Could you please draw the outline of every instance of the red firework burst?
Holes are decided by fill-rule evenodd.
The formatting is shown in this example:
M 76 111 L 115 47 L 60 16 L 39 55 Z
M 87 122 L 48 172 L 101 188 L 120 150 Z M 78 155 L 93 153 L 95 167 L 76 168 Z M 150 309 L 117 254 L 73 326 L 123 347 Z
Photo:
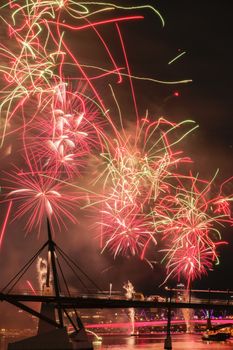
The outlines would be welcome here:
M 13 220 L 17 220 L 19 218 L 24 216 L 27 218 L 26 229 L 28 232 L 35 228 L 40 232 L 43 223 L 47 216 L 49 219 L 54 232 L 56 226 L 60 230 L 62 226 L 66 227 L 66 219 L 76 224 L 77 220 L 72 213 L 77 205 L 78 195 L 71 195 L 65 188 L 64 184 L 44 173 L 34 166 L 34 171 L 29 170 L 28 172 L 22 171 L 17 167 L 12 173 L 6 173 L 7 177 L 3 180 L 8 184 L 4 187 L 8 192 L 5 200 L 8 201 L 16 202 L 17 208 Z
M 164 199 L 163 203 L 168 201 L 170 205 L 164 206 L 165 210 L 162 207 L 158 216 L 154 211 L 154 226 L 156 231 L 163 233 L 163 239 L 169 243 L 169 248 L 162 250 L 166 252 L 165 258 L 168 275 L 168 277 L 183 276 L 186 280 L 188 284 L 193 280 L 212 269 L 214 264 L 218 262 L 218 256 L 217 249 L 220 244 L 228 244 L 221 240 L 221 235 L 219 229 L 225 222 L 232 223 L 232 219 L 229 211 L 213 212 L 213 205 L 224 200 L 218 196 L 211 198 L 211 186 L 212 182 L 202 181 L 190 176 L 191 184 L 191 189 L 188 190 L 183 186 L 177 189 L 176 196 Z M 227 198 L 223 201 L 226 205 Z
M 27 154 L 27 148 L 31 148 L 37 161 L 41 161 L 45 170 L 52 171 L 54 175 L 61 174 L 70 177 L 78 173 L 84 165 L 86 157 L 93 151 L 100 149 L 100 143 L 99 134 L 101 131 L 101 124 L 104 124 L 100 120 L 97 111 L 92 102 L 88 101 L 84 96 L 84 92 L 80 91 L 74 93 L 67 91 L 65 82 L 55 87 L 55 93 L 50 102 L 50 107 L 45 108 L 35 119 L 30 128 L 30 132 L 33 133 L 33 137 L 27 135 L 25 143 L 25 151 Z
M 123 200 L 115 195 L 105 202 L 104 207 L 101 212 L 102 214 L 102 219 L 101 223 L 102 227 L 102 238 L 103 250 L 108 249 L 113 253 L 115 257 L 120 254 L 125 255 L 129 254 L 132 255 L 138 255 L 144 258 L 145 250 L 151 240 L 155 245 L 157 243 L 151 228 L 150 222 L 148 222 L 146 217 L 137 205 L 128 202 Z

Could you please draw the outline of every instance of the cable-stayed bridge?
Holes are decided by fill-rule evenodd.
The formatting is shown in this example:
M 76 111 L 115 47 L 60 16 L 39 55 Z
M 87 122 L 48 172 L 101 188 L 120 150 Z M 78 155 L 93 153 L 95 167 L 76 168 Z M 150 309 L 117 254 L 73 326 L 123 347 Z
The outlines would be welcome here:
M 170 335 L 171 324 L 171 309 L 218 309 L 233 310 L 233 291 L 193 290 L 169 289 L 165 290 L 166 295 L 163 301 L 155 300 L 136 300 L 136 298 L 128 299 L 122 296 L 106 295 L 99 287 L 96 282 L 87 275 L 84 270 L 79 267 L 76 262 L 67 255 L 53 240 L 48 219 L 47 223 L 48 235 L 48 240 L 42 246 L 5 286 L 0 291 L 0 301 L 9 303 L 25 311 L 39 319 L 37 335 L 19 342 L 9 344 L 8 350 L 68 350 L 72 348 L 64 320 L 64 315 L 69 323 L 73 328 L 73 339 L 76 339 L 80 350 L 92 350 L 93 348 L 87 337 L 84 326 L 78 313 L 79 309 L 89 309 L 142 308 L 158 308 L 167 309 L 167 335 L 165 340 L 164 349 L 172 349 L 171 334 Z M 35 292 L 31 293 L 23 291 L 19 292 L 15 290 L 17 284 L 22 278 L 31 266 L 47 248 L 47 269 L 45 285 L 45 290 L 38 293 Z M 60 260 L 71 270 L 76 277 L 80 285 L 85 289 L 85 293 L 74 294 L 70 292 L 69 286 Z M 41 308 L 40 312 L 29 306 L 29 302 L 33 303 L 37 302 L 41 303 Z M 95 290 L 94 294 L 90 292 L 90 289 L 84 279 L 90 283 Z M 177 294 L 183 292 L 184 298 L 177 298 Z M 206 326 L 211 327 L 209 318 Z M 69 316 L 72 309 L 74 317 Z

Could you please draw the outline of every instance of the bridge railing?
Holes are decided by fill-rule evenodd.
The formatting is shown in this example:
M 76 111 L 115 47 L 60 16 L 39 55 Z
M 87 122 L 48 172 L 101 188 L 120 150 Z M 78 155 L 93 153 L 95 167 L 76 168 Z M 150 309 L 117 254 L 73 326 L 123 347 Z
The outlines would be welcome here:
M 76 298 L 74 297 L 88 298 L 92 298 L 107 299 L 111 298 L 112 299 L 125 299 L 125 297 L 123 293 L 116 291 L 118 292 L 113 292 L 109 295 L 109 291 L 98 292 L 96 291 L 85 293 L 77 291 L 72 291 L 74 292 L 67 293 L 67 291 L 61 291 L 59 296 L 68 297 Z M 10 292 L 11 295 L 36 295 L 40 296 L 45 295 L 49 295 L 49 293 L 46 293 L 46 291 L 38 289 L 25 289 L 19 288 L 21 289 L 15 289 Z M 51 295 L 54 295 L 54 292 L 52 292 Z
M 187 289 L 169 288 L 165 287 L 166 293 L 166 300 L 174 303 L 201 303 L 199 302 L 210 304 L 221 304 L 232 305 L 233 303 L 233 291 L 231 290 L 215 290 L 209 289 L 205 290 L 199 289 Z
M 139 300 L 147 302 L 145 301 L 151 302 L 162 305 L 163 303 L 188 304 L 196 304 L 227 305 L 233 305 L 233 290 L 215 290 L 207 289 L 209 290 L 193 289 L 184 289 L 166 288 L 164 294 L 159 298 L 151 299 L 151 297 L 145 297 Z M 123 293 L 119 292 L 109 294 L 107 291 L 101 292 L 94 291 L 89 293 L 82 293 L 78 291 L 75 291 L 69 294 L 65 292 L 61 292 L 61 297 L 66 297 L 88 299 L 100 299 L 123 300 L 127 300 Z M 14 295 L 26 295 L 30 296 L 34 295 L 41 296 L 49 296 L 50 294 L 45 293 L 41 290 L 21 289 L 15 289 L 9 294 Z M 132 300 L 138 300 L 133 297 Z M 54 293 L 51 294 L 53 297 Z

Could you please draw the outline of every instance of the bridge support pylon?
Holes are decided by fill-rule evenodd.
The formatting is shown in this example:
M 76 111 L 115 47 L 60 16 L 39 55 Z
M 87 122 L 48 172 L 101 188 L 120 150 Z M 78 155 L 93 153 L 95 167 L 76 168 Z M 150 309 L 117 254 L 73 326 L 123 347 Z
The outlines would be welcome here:
M 173 349 L 172 348 L 172 342 L 170 330 L 171 328 L 171 309 L 170 304 L 168 308 L 167 321 L 167 332 L 166 337 L 164 343 L 164 349 L 169 350 Z
M 66 350 L 70 350 L 73 348 L 66 329 L 65 327 L 56 328 L 52 325 L 48 323 L 41 319 L 39 319 L 37 335 L 20 341 L 17 341 L 8 345 L 8 350 Z M 41 309 L 40 313 L 47 317 L 55 322 L 56 320 L 55 313 L 55 309 L 54 305 L 42 302 Z
M 54 305 L 46 303 L 42 302 L 44 303 L 41 303 L 41 309 L 40 313 L 44 315 L 55 322 L 56 322 L 55 312 L 55 308 Z M 54 330 L 54 326 L 40 319 L 39 318 L 38 326 L 37 335 L 43 334 Z
M 173 349 L 172 348 L 172 341 L 171 336 L 167 336 L 164 342 L 164 349 L 169 350 Z
M 212 328 L 211 318 L 212 317 L 208 316 L 207 321 L 207 330 Z

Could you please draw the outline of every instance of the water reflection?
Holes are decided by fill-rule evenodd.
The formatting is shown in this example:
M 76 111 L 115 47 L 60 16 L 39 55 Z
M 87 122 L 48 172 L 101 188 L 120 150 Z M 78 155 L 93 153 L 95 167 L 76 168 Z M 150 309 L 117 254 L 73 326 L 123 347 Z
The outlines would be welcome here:
M 129 336 L 127 339 L 127 346 L 131 346 L 135 345 L 135 337 L 133 336 Z
M 164 344 L 165 334 L 159 335 L 142 335 L 138 337 L 130 336 L 121 337 L 113 336 L 104 336 L 102 344 L 94 348 L 97 350 L 117 350 L 134 350 L 138 349 L 143 350 L 164 350 Z M 222 342 L 205 342 L 201 340 L 201 335 L 185 334 L 177 334 L 172 336 L 172 342 L 173 350 L 226 350 L 233 349 L 233 339 L 228 341 Z
M 164 345 L 165 333 L 160 335 L 154 335 L 126 336 L 116 335 L 112 336 L 108 335 L 104 335 L 101 343 L 93 345 L 95 350 L 164 350 Z M 233 349 L 233 339 L 223 342 L 205 342 L 201 340 L 201 335 L 195 334 L 176 334 L 172 336 L 172 340 L 173 350 L 228 350 Z M 0 338 L 0 350 L 6 350 L 8 342 L 14 341 L 17 339 L 8 339 L 2 335 Z

